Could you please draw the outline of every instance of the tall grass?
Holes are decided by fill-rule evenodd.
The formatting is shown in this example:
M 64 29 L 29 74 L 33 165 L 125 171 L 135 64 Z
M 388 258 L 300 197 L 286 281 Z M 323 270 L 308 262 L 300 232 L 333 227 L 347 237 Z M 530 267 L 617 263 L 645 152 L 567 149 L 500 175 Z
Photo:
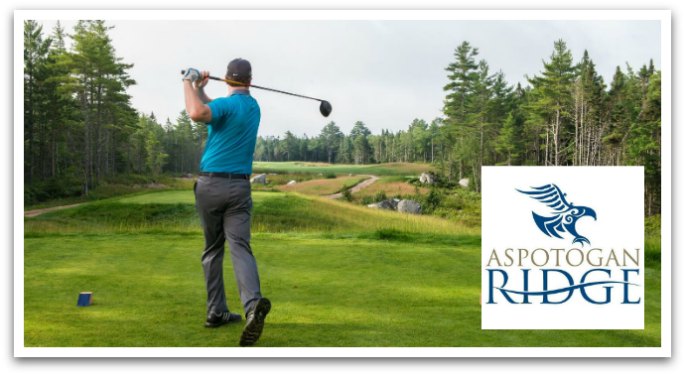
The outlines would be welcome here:
M 384 176 L 373 184 L 362 190 L 354 194 L 355 200 L 360 201 L 364 200 L 365 197 L 371 198 L 383 192 L 387 198 L 401 197 L 404 198 L 413 196 L 417 194 L 427 194 L 430 190 L 425 187 L 418 187 L 411 184 L 406 181 L 407 179 L 401 176 Z
M 470 234 L 479 233 L 479 228 L 471 227 L 452 221 L 430 216 L 406 214 L 392 211 L 372 209 L 358 205 L 340 201 L 332 201 L 325 198 L 324 197 L 300 197 L 311 201 L 311 209 L 321 210 L 325 215 L 338 222 L 340 226 L 346 226 L 360 230 L 392 230 L 410 233 L 422 233 L 426 235 L 439 234 Z
M 645 257 L 646 261 L 661 262 L 661 215 L 656 215 L 645 218 Z

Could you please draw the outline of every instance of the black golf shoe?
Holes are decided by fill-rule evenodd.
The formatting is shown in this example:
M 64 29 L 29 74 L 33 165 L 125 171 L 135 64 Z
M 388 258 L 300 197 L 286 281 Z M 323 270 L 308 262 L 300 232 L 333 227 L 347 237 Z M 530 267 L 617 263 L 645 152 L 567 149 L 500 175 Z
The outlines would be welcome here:
M 224 312 L 219 314 L 213 313 L 208 314 L 207 319 L 205 323 L 205 327 L 210 328 L 215 328 L 229 323 L 238 322 L 242 320 L 241 315 L 228 312 Z
M 271 302 L 266 298 L 261 298 L 256 303 L 254 308 L 248 313 L 245 327 L 240 340 L 240 346 L 251 346 L 256 343 L 261 335 L 264 325 L 265 319 L 271 308 Z

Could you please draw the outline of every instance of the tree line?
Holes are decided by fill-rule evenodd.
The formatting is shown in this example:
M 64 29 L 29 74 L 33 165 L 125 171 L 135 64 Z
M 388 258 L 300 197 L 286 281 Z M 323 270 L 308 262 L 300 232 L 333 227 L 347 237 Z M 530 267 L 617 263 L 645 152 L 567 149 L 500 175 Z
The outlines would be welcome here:
M 134 174 L 154 176 L 165 172 L 188 173 L 197 171 L 207 127 L 192 122 L 185 112 L 181 112 L 175 123 L 168 121 L 161 125 L 153 114 L 140 114 L 132 107 L 126 89 L 135 83 L 128 73 L 134 64 L 125 63 L 117 56 L 108 34 L 112 27 L 106 25 L 104 21 L 79 21 L 69 35 L 59 22 L 48 36 L 38 22 L 30 20 L 24 23 L 24 164 L 25 202 L 29 204 L 53 198 L 67 196 L 88 195 L 91 189 L 104 182 L 115 180 L 123 174 Z M 68 38 L 72 45 L 67 48 Z
M 258 137 L 255 158 L 264 161 L 284 161 L 293 160 L 343 163 L 433 162 L 448 179 L 471 178 L 474 190 L 480 190 L 480 167 L 484 165 L 532 165 L 555 166 L 642 165 L 645 169 L 645 208 L 648 215 L 660 213 L 661 144 L 661 74 L 650 61 L 637 70 L 627 64 L 623 69 L 618 65 L 608 86 L 596 70 L 587 50 L 577 63 L 564 41 L 558 39 L 539 73 L 527 79 L 527 86 L 507 84 L 502 71 L 491 73 L 487 62 L 478 59 L 479 49 L 465 41 L 454 50 L 454 60 L 446 68 L 448 82 L 444 87 L 445 97 L 442 117 L 428 122 L 422 119 L 414 119 L 406 129 L 398 131 L 382 130 L 380 134 L 373 135 L 362 121 L 356 122 L 350 134 L 345 135 L 334 122 L 327 124 L 316 137 L 298 137 L 288 131 L 283 137 Z
M 336 163 L 432 162 L 447 179 L 470 178 L 474 189 L 480 191 L 480 166 L 485 165 L 643 165 L 645 169 L 645 206 L 647 215 L 660 212 L 661 74 L 650 61 L 637 70 L 628 65 L 617 67 L 609 85 L 599 76 L 587 50 L 577 62 L 563 40 L 558 40 L 537 74 L 527 77 L 527 85 L 509 85 L 501 71 L 491 73 L 487 62 L 478 58 L 479 50 L 465 40 L 454 50 L 453 61 L 447 66 L 443 116 L 432 120 L 414 119 L 403 131 L 384 130 L 374 135 L 363 121 L 357 121 L 348 135 L 334 122 L 327 123 L 316 136 L 299 136 L 288 131 L 282 136 L 258 136 L 254 160 L 267 161 L 316 161 Z M 153 114 L 140 114 L 132 107 L 126 89 L 135 83 L 128 74 L 132 66 L 117 56 L 107 32 L 112 28 L 103 21 L 79 21 L 70 35 L 58 24 L 47 37 L 36 21 L 25 21 L 24 28 L 24 149 L 25 200 L 31 202 L 62 195 L 88 194 L 89 190 L 108 179 L 124 174 L 156 175 L 163 173 L 185 174 L 197 172 L 207 128 L 191 121 L 183 111 L 173 123 L 167 119 L 162 125 Z M 72 42 L 70 48 L 65 47 L 68 37 Z

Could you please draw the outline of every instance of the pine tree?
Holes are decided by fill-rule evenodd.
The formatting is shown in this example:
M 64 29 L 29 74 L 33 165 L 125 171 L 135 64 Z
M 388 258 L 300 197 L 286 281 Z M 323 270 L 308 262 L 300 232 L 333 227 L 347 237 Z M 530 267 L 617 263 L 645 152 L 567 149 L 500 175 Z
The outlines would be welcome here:
M 572 89 L 576 74 L 571 52 L 567 49 L 566 44 L 563 40 L 559 40 L 554 43 L 554 49 L 549 62 L 543 62 L 544 69 L 540 76 L 533 77 L 528 80 L 533 86 L 533 99 L 532 108 L 544 122 L 545 134 L 545 150 L 544 165 L 564 165 L 569 162 L 567 149 L 570 132 L 568 128 L 571 121 L 572 105 Z
M 444 91 L 448 91 L 443 112 L 450 120 L 458 123 L 465 120 L 467 112 L 467 101 L 468 97 L 473 91 L 473 83 L 477 78 L 477 71 L 478 65 L 475 59 L 478 55 L 478 49 L 473 47 L 466 41 L 457 47 L 454 53 L 455 61 L 449 64 L 447 68 L 449 83 L 444 86 Z
M 644 166 L 645 182 L 645 211 L 646 215 L 652 215 L 660 212 L 661 182 L 661 72 L 652 73 L 644 67 L 644 71 L 639 77 L 644 80 L 643 84 L 644 90 L 640 105 L 640 112 L 632 124 L 626 137 L 627 155 L 627 164 Z
M 604 80 L 596 73 L 596 69 L 586 50 L 578 66 L 578 76 L 574 88 L 574 146 L 573 165 L 596 165 L 600 163 L 600 159 L 603 133 L 602 122 L 606 98 Z
M 371 160 L 372 152 L 368 137 L 371 133 L 362 121 L 357 121 L 351 131 L 350 136 L 353 147 L 353 160 L 355 164 L 364 164 L 372 161 Z
M 604 151 L 602 164 L 611 165 L 621 165 L 623 162 L 623 156 L 625 148 L 625 140 L 631 123 L 634 116 L 632 108 L 635 106 L 631 99 L 629 79 L 618 66 L 612 80 L 607 100 L 607 108 L 609 115 L 603 131 L 602 142 Z
M 338 162 L 343 163 L 353 163 L 354 161 L 353 151 L 352 136 L 342 136 L 340 143 L 340 152 L 338 156 Z
M 71 56 L 71 71 L 76 79 L 75 90 L 83 121 L 83 166 L 84 194 L 104 176 L 115 173 L 117 162 L 117 142 L 128 137 L 118 137 L 116 133 L 129 133 L 137 115 L 130 105 L 130 97 L 126 92 L 126 88 L 135 83 L 129 76 L 127 72 L 133 65 L 123 63 L 116 55 L 107 32 L 110 28 L 102 21 L 97 21 L 79 21 L 75 27 L 73 36 L 74 50 Z
M 47 78 L 44 83 L 44 89 L 48 93 L 46 101 L 43 106 L 44 111 L 49 114 L 44 120 L 49 131 L 49 139 L 47 145 L 47 154 L 44 159 L 46 168 L 45 177 L 54 178 L 62 177 L 71 181 L 78 177 L 72 167 L 78 159 L 78 154 L 70 144 L 79 122 L 80 118 L 77 108 L 77 104 L 72 95 L 72 86 L 74 81 L 70 74 L 69 59 L 69 54 L 66 48 L 65 41 L 66 35 L 61 25 L 58 21 L 51 36 L 52 42 L 47 61 Z
M 452 177 L 456 173 L 458 178 L 463 178 L 466 165 L 470 164 L 468 160 L 470 155 L 474 155 L 470 151 L 473 147 L 473 135 L 469 128 L 468 120 L 471 99 L 475 92 L 475 85 L 479 78 L 478 65 L 475 60 L 478 55 L 478 49 L 471 46 L 468 42 L 464 41 L 457 48 L 454 53 L 455 61 L 449 64 L 447 68 L 449 83 L 442 88 L 447 92 L 443 110 L 446 117 L 447 128 L 446 129 L 449 148 L 448 176 Z
M 330 122 L 322 129 L 319 138 L 324 149 L 327 157 L 327 162 L 331 163 L 336 160 L 336 157 L 340 149 L 340 144 L 341 140 L 344 136 L 339 127 L 334 122 Z
M 284 142 L 284 152 L 286 161 L 295 160 L 302 160 L 299 154 L 299 149 L 300 149 L 298 140 L 292 132 L 286 131 L 283 142 Z
M 499 133 L 495 143 L 495 149 L 498 154 L 502 155 L 501 164 L 508 165 L 523 165 L 525 158 L 525 117 L 521 108 L 518 104 L 524 100 L 525 91 L 518 84 L 516 93 L 513 97 L 514 103 L 513 108 L 508 114 Z
M 145 162 L 146 172 L 154 176 L 160 175 L 168 157 L 168 155 L 163 148 L 161 140 L 164 134 L 164 130 L 160 124 L 156 120 L 153 113 L 150 117 L 142 116 L 142 121 L 144 124 L 144 140 Z
M 49 50 L 51 43 L 51 38 L 43 39 L 42 26 L 35 21 L 29 20 L 24 22 L 24 137 L 26 149 L 24 175 L 29 186 L 37 175 L 43 177 L 41 154 L 44 146 L 46 114 L 43 105 L 47 98 L 44 84 L 47 77 L 47 63 Z

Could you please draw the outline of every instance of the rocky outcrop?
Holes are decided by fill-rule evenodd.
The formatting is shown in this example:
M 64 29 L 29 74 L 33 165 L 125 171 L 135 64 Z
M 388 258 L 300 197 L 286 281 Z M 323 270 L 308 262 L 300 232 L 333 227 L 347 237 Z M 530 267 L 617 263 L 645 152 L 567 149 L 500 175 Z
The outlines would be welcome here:
M 366 206 L 370 208 L 391 210 L 401 212 L 413 214 L 421 214 L 421 207 L 419 203 L 415 201 L 411 200 L 388 199 L 375 203 Z
M 400 212 L 408 213 L 413 214 L 420 214 L 421 212 L 421 207 L 419 203 L 415 201 L 411 200 L 402 200 L 398 202 L 397 207 L 397 211 Z
M 267 183 L 267 179 L 266 174 L 261 174 L 253 176 L 250 180 L 250 182 L 254 184 L 265 184 Z
M 434 176 L 430 173 L 423 173 L 419 176 L 419 180 L 421 184 L 425 184 L 430 185 L 434 184 Z
M 400 200 L 392 199 L 388 199 L 390 200 L 385 200 L 375 203 L 367 205 L 367 207 L 372 208 L 380 209 L 393 210 L 393 211 L 397 209 L 397 205 L 399 201 Z

